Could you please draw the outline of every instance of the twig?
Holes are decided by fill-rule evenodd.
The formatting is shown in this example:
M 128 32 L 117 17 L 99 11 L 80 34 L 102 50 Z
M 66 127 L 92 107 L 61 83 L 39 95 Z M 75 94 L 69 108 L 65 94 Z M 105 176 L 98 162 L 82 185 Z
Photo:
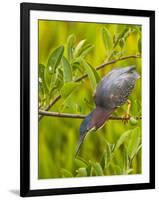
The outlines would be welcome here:
M 62 113 L 54 112 L 39 110 L 39 114 L 42 116 L 58 117 L 61 118 L 72 118 L 79 119 L 83 119 L 87 116 L 85 115 L 78 114 Z M 123 117 L 119 116 L 113 116 L 109 117 L 109 120 L 123 120 Z M 137 117 L 139 116 L 135 117 L 134 118 L 138 120 L 139 119 L 141 119 L 141 117 Z M 126 119 L 128 120 L 131 118 L 129 117 Z
M 118 59 L 106 62 L 105 62 L 102 64 L 96 67 L 95 70 L 97 71 L 102 69 L 108 65 L 110 65 L 120 61 L 132 58 L 141 58 L 141 56 L 139 55 L 130 55 L 132 56 L 128 56 L 122 57 Z M 86 74 L 83 75 L 75 80 L 75 82 L 78 82 L 82 80 L 87 77 L 89 76 Z
M 128 56 L 122 57 L 121 58 L 114 60 L 106 62 L 105 62 L 102 64 L 96 67 L 95 70 L 97 70 L 97 71 L 102 69 L 107 66 L 111 64 L 113 64 L 120 61 L 133 58 L 139 58 L 142 56 L 138 55 L 132 55 Z M 44 111 L 48 111 L 61 97 L 61 95 L 59 95 L 54 99 L 50 102 L 50 103 L 44 110 Z M 85 74 L 81 76 L 74 81 L 74 82 L 78 82 L 88 77 L 88 76 L 89 75 Z M 39 118 L 39 120 L 42 119 L 43 115 L 40 115 Z

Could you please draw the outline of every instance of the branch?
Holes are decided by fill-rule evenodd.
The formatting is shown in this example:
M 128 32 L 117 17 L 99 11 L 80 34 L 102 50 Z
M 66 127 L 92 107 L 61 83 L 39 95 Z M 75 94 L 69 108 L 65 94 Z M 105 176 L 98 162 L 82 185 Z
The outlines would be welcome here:
M 122 57 L 118 59 L 106 62 L 104 62 L 104 63 L 100 65 L 95 68 L 96 71 L 100 70 L 107 66 L 115 63 L 120 61 L 132 58 L 141 58 L 141 56 L 139 55 L 130 55 L 132 56 L 128 56 Z M 75 80 L 75 82 L 78 82 L 86 78 L 87 77 L 89 76 L 86 74 L 83 75 Z
M 134 58 L 141 58 L 141 56 L 139 55 L 131 55 L 129 56 L 121 57 L 121 58 L 114 60 L 106 62 L 105 62 L 102 64 L 96 67 L 95 70 L 97 70 L 97 71 L 102 69 L 107 66 L 118 62 L 124 60 Z M 54 99 L 50 102 L 50 104 L 43 110 L 48 111 L 61 97 L 61 95 L 59 95 Z M 89 75 L 85 74 L 81 76 L 74 81 L 74 82 L 78 82 L 88 77 L 88 76 Z M 41 115 L 40 117 L 39 115 L 39 120 L 42 119 L 43 115 Z
M 47 111 L 39 110 L 39 114 L 42 116 L 58 117 L 61 118 L 72 118 L 79 119 L 83 119 L 87 116 L 86 115 L 76 114 L 65 113 L 51 112 Z M 109 120 L 123 120 L 123 117 L 119 116 L 113 116 L 109 117 Z M 133 117 L 138 120 L 142 118 L 140 117 L 136 116 L 138 117 Z M 127 118 L 125 119 L 128 120 L 131 118 L 129 117 Z

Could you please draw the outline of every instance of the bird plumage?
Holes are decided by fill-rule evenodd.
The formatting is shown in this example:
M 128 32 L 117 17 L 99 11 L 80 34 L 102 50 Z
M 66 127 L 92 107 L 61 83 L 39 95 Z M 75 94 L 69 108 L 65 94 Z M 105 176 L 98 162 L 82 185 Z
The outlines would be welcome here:
M 136 71 L 134 66 L 128 66 L 130 67 L 118 68 L 117 68 L 108 73 L 100 82 L 97 86 L 96 91 L 94 96 L 94 100 L 96 105 L 96 107 L 92 112 L 88 114 L 81 124 L 80 129 L 80 136 L 79 143 L 77 148 L 76 155 L 78 154 L 81 145 L 88 131 L 92 129 L 96 130 L 103 126 L 103 125 L 116 108 L 122 105 L 127 101 L 128 97 L 133 89 L 135 85 L 136 80 L 140 77 Z

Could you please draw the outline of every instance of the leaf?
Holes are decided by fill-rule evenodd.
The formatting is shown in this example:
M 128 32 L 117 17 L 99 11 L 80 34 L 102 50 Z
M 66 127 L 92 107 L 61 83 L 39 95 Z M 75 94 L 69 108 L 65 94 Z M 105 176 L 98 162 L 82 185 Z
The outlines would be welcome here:
M 133 109 L 134 113 L 134 115 L 140 115 L 141 111 L 141 107 L 139 102 L 136 98 L 133 103 L 134 107 Z
M 123 38 L 122 37 L 119 41 L 119 45 L 121 49 L 123 49 L 125 45 L 125 39 Z
M 108 52 L 112 50 L 113 44 L 113 40 L 111 35 L 109 31 L 105 26 L 102 30 L 102 35 L 105 47 Z
M 78 58 L 74 59 L 74 60 L 71 65 L 72 65 L 72 70 L 73 72 L 78 71 L 82 74 L 84 73 L 84 71 L 83 66 L 82 68 L 80 62 L 79 58 Z
M 103 172 L 102 168 L 99 163 L 94 163 L 93 166 L 96 172 L 96 175 L 99 176 L 103 176 L 104 175 Z
M 129 168 L 126 173 L 127 174 L 131 174 L 131 171 L 132 173 L 134 169 L 133 168 Z
M 88 75 L 89 79 L 91 83 L 91 85 L 94 91 L 97 85 L 100 80 L 100 77 L 95 69 L 83 59 L 81 57 L 81 63 L 83 66 L 85 70 Z
M 126 26 L 125 24 L 117 24 L 116 27 L 116 35 L 119 35 L 120 34 L 125 30 Z
M 75 58 L 79 56 L 81 51 L 82 51 L 82 47 L 83 47 L 86 41 L 87 40 L 81 40 L 77 45 L 75 48 L 74 52 L 74 56 Z
M 114 148 L 114 152 L 125 142 L 130 135 L 132 131 L 131 130 L 127 130 L 129 131 L 124 132 L 119 138 Z
M 130 136 L 128 141 L 127 144 L 127 151 L 130 158 L 131 159 L 135 156 L 138 151 L 138 147 L 140 146 L 141 139 L 140 134 L 141 136 L 140 129 L 138 126 L 137 128 L 133 129 L 132 132 L 131 136 Z
M 86 166 L 88 166 L 87 162 L 80 158 L 75 158 L 75 162 L 76 168 L 88 167 Z
M 63 176 L 64 178 L 67 177 L 73 177 L 73 174 L 67 170 L 65 169 L 61 169 L 62 178 Z
M 56 73 L 53 77 L 50 84 L 50 96 L 52 92 L 56 89 L 60 90 L 63 84 L 63 72 L 59 67 L 56 71 Z
M 110 167 L 113 172 L 113 174 L 117 175 L 121 175 L 122 174 L 122 170 L 119 166 L 112 163 L 111 162 Z
M 138 41 L 138 50 L 141 55 L 141 47 L 142 49 L 141 42 L 141 36 Z
M 103 175 L 103 170 L 101 166 L 98 162 L 94 163 L 90 161 L 89 160 L 90 163 L 93 167 L 95 171 L 97 176 L 103 176 L 104 174 Z
M 63 56 L 62 61 L 63 68 L 64 74 L 64 82 L 68 82 L 72 81 L 72 69 L 70 64 L 67 59 Z
M 87 172 L 86 168 L 82 167 L 84 168 L 79 168 L 77 171 L 77 175 L 75 176 L 80 177 L 86 177 L 87 176 Z
M 123 146 L 122 152 L 123 156 L 123 174 L 127 174 L 129 167 L 129 160 L 127 151 L 125 147 Z
M 66 46 L 67 50 L 67 57 L 70 62 L 73 58 L 73 49 L 75 41 L 75 36 L 76 35 L 72 34 L 68 37 Z
M 111 155 L 111 149 L 109 144 L 107 142 L 106 144 L 106 148 L 104 153 L 101 159 L 100 164 L 104 170 L 107 166 L 109 161 L 110 161 Z
M 89 44 L 85 46 L 82 50 L 80 54 L 80 56 L 85 57 L 89 52 L 90 54 L 90 50 L 91 52 L 94 47 L 94 45 L 90 44 Z
M 44 75 L 46 68 L 43 64 L 39 64 L 39 73 L 38 71 L 39 75 L 39 85 L 41 89 L 42 87 L 43 92 L 46 93 L 48 92 L 48 90 L 45 80 Z
M 47 65 L 47 68 L 48 72 L 52 74 L 55 73 L 56 69 L 58 66 L 60 62 L 63 55 L 64 50 L 64 46 L 61 46 L 59 47 L 53 51 L 49 57 Z
M 119 33 L 117 38 L 113 46 L 115 48 L 119 43 L 120 39 L 124 38 L 126 40 L 129 34 L 129 28 L 124 26 L 123 25 L 123 29 L 122 27 L 120 32 L 121 33 Z
M 76 104 L 76 111 L 77 113 L 81 113 L 82 109 L 82 106 L 78 104 Z
M 44 79 L 44 75 L 45 67 L 43 64 L 39 64 L 39 78 L 40 76 L 43 80 Z
M 90 163 L 89 163 L 86 169 L 87 169 L 87 174 L 88 176 L 92 176 L 92 167 Z
M 60 94 L 61 92 L 61 96 L 64 98 L 67 98 L 70 94 L 71 96 L 71 93 L 81 84 L 74 82 L 68 82 L 66 83 L 65 83 L 61 89 Z

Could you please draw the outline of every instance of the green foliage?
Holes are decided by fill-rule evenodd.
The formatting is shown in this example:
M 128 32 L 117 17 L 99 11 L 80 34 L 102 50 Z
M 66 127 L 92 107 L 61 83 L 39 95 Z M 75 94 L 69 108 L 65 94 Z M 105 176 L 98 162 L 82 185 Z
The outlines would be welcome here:
M 122 56 L 141 54 L 142 39 L 141 26 L 131 25 L 104 24 L 51 21 L 48 22 L 40 20 L 39 25 L 39 95 L 39 105 L 40 109 L 45 109 L 49 103 L 60 94 L 62 98 L 51 108 L 51 111 L 72 113 L 87 114 L 94 108 L 93 92 L 101 78 L 111 70 L 117 66 L 122 67 L 130 65 L 136 65 L 136 70 L 141 74 L 141 59 L 135 59 L 123 60 L 114 65 L 110 65 L 97 72 L 94 68 L 107 60 L 119 59 Z M 119 175 L 124 174 L 134 174 L 141 173 L 141 159 L 142 151 L 141 128 L 141 121 L 134 118 L 133 116 L 141 116 L 141 80 L 138 80 L 134 90 L 130 96 L 132 106 L 130 111 L 132 116 L 126 125 L 119 121 L 108 121 L 104 127 L 95 133 L 91 133 L 86 137 L 84 142 L 77 157 L 74 156 L 79 137 L 79 130 L 81 119 L 71 119 L 44 117 L 39 123 L 39 178 L 58 178 L 94 176 Z M 124 105 L 117 109 L 114 115 L 121 116 L 128 108 Z M 77 79 L 87 73 L 88 77 L 76 83 Z
M 64 47 L 62 46 L 60 47 L 59 47 L 53 51 L 49 57 L 47 65 L 48 72 L 51 74 L 55 73 L 56 69 L 58 66 L 60 62 L 63 55 L 64 49 Z
M 70 64 L 66 58 L 64 56 L 62 59 L 63 70 L 64 72 L 64 82 L 67 82 L 72 81 L 72 69 Z
M 138 50 L 141 55 L 141 36 L 138 41 Z
M 77 45 L 74 50 L 74 58 L 78 57 L 80 54 L 82 49 L 85 44 L 86 40 L 81 40 Z
M 78 85 L 79 87 L 79 83 L 73 82 L 67 82 L 69 83 L 65 83 L 61 89 L 61 95 L 65 100 L 70 94 L 71 96 L 71 94 L 77 87 Z
M 67 57 L 70 62 L 73 58 L 73 51 L 75 40 L 75 36 L 72 34 L 68 37 L 66 45 L 67 51 Z
M 97 85 L 100 80 L 100 78 L 96 70 L 89 64 L 83 59 L 81 59 L 81 63 L 85 70 L 88 75 L 91 85 L 93 89 L 94 91 Z
M 126 146 L 127 146 L 127 151 L 130 158 L 130 159 L 134 159 L 133 158 L 136 154 L 138 151 L 138 149 L 141 143 L 141 132 L 139 127 L 138 127 L 134 129 L 131 134 Z
M 113 40 L 111 35 L 109 31 L 105 26 L 102 30 L 102 34 L 105 47 L 108 52 L 110 52 L 112 50 L 113 44 Z

